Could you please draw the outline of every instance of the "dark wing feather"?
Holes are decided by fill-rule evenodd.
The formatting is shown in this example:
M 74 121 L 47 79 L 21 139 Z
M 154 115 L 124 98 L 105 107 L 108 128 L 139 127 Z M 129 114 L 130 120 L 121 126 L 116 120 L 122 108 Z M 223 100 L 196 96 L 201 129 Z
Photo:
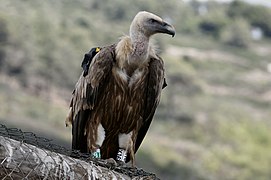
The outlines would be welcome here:
M 143 123 L 140 129 L 139 130 L 135 146 L 135 152 L 137 151 L 145 136 L 148 130 L 154 115 L 156 109 L 159 103 L 160 99 L 161 92 L 165 82 L 164 77 L 164 66 L 163 61 L 161 58 L 157 59 L 158 58 L 152 58 L 149 65 L 149 68 L 148 83 L 146 88 L 147 90 L 144 113 L 143 118 Z
M 84 133 L 84 129 L 88 118 L 90 114 L 90 110 L 80 110 L 77 114 L 75 118 L 72 123 L 72 149 L 80 150 L 80 151 L 84 153 L 87 152 L 87 139 L 85 134 Z
M 89 67 L 92 61 L 92 60 L 96 54 L 100 51 L 101 48 L 99 47 L 94 47 L 96 48 L 92 48 L 89 52 L 85 54 L 84 58 L 81 64 L 81 66 L 83 69 L 83 76 L 85 77 L 88 73 Z
M 68 122 L 72 123 L 72 149 L 80 150 L 82 152 L 87 152 L 87 137 L 85 131 L 86 124 L 91 118 L 91 114 L 92 110 L 95 106 L 95 103 L 100 92 L 102 92 L 104 81 L 108 76 L 112 68 L 113 63 L 115 58 L 115 45 L 111 45 L 113 46 L 104 47 L 94 58 L 90 65 L 87 73 L 83 72 L 79 78 L 74 90 L 70 106 L 71 110 L 67 119 Z

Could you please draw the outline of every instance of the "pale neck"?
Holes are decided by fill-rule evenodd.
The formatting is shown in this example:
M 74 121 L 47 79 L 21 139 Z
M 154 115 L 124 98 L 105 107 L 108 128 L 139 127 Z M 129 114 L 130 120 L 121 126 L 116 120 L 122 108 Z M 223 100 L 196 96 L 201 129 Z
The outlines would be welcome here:
M 133 57 L 137 59 L 144 60 L 146 60 L 149 54 L 148 55 L 149 47 L 149 37 L 148 37 L 141 33 L 130 33 L 131 41 L 133 49 L 132 56 Z

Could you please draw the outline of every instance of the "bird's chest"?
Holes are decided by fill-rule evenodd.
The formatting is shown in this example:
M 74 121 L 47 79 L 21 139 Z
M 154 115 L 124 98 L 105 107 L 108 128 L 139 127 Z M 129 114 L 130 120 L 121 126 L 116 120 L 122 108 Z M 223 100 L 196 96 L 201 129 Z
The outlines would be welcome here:
M 146 79 L 148 72 L 148 68 L 145 67 L 141 68 L 134 69 L 131 71 L 132 70 L 121 69 L 117 67 L 113 68 L 113 75 L 115 83 L 123 90 L 126 91 L 131 90 L 135 91 L 135 90 L 144 88 L 144 87 L 146 84 Z
M 104 106 L 99 107 L 97 111 L 103 111 L 106 117 L 102 118 L 104 122 L 103 121 L 103 125 L 105 129 L 111 129 L 117 126 L 124 133 L 129 132 L 136 127 L 141 120 L 144 107 L 144 103 L 146 92 L 147 78 L 148 72 L 147 68 L 140 69 L 136 70 L 130 77 L 126 72 L 116 68 L 112 68 L 112 75 L 109 81 L 110 81 L 107 87 L 105 95 L 104 100 L 99 103 L 104 104 Z M 109 123 L 113 121 L 115 123 Z

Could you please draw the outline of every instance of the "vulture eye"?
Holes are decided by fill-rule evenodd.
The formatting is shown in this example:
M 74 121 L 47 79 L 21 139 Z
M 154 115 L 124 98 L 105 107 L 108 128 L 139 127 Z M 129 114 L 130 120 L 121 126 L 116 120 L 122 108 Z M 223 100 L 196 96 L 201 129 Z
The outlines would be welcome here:
M 157 23 L 158 21 L 152 18 L 148 20 L 151 22 L 149 23 Z

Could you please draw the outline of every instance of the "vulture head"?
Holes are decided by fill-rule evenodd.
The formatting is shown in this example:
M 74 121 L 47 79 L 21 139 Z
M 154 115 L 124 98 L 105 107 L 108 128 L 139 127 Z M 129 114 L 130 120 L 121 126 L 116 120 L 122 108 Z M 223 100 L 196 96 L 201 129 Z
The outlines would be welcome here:
M 163 33 L 168 34 L 173 36 L 175 35 L 175 31 L 174 27 L 166 22 L 161 18 L 158 16 L 151 13 L 145 11 L 141 11 L 135 16 L 131 24 L 130 29 L 130 35 L 131 37 L 138 36 L 138 33 L 140 33 L 145 36 L 148 37 L 157 33 Z
M 141 11 L 135 16 L 130 26 L 130 33 L 129 31 L 130 36 L 126 36 L 122 37 L 120 42 L 117 45 L 116 50 L 118 62 L 118 66 L 122 69 L 126 66 L 126 71 L 128 74 L 132 74 L 136 68 L 146 64 L 149 60 L 150 55 L 157 58 L 156 47 L 149 43 L 150 36 L 159 33 L 170 34 L 168 35 L 175 36 L 175 30 L 173 26 L 166 22 L 158 16 L 146 11 Z

